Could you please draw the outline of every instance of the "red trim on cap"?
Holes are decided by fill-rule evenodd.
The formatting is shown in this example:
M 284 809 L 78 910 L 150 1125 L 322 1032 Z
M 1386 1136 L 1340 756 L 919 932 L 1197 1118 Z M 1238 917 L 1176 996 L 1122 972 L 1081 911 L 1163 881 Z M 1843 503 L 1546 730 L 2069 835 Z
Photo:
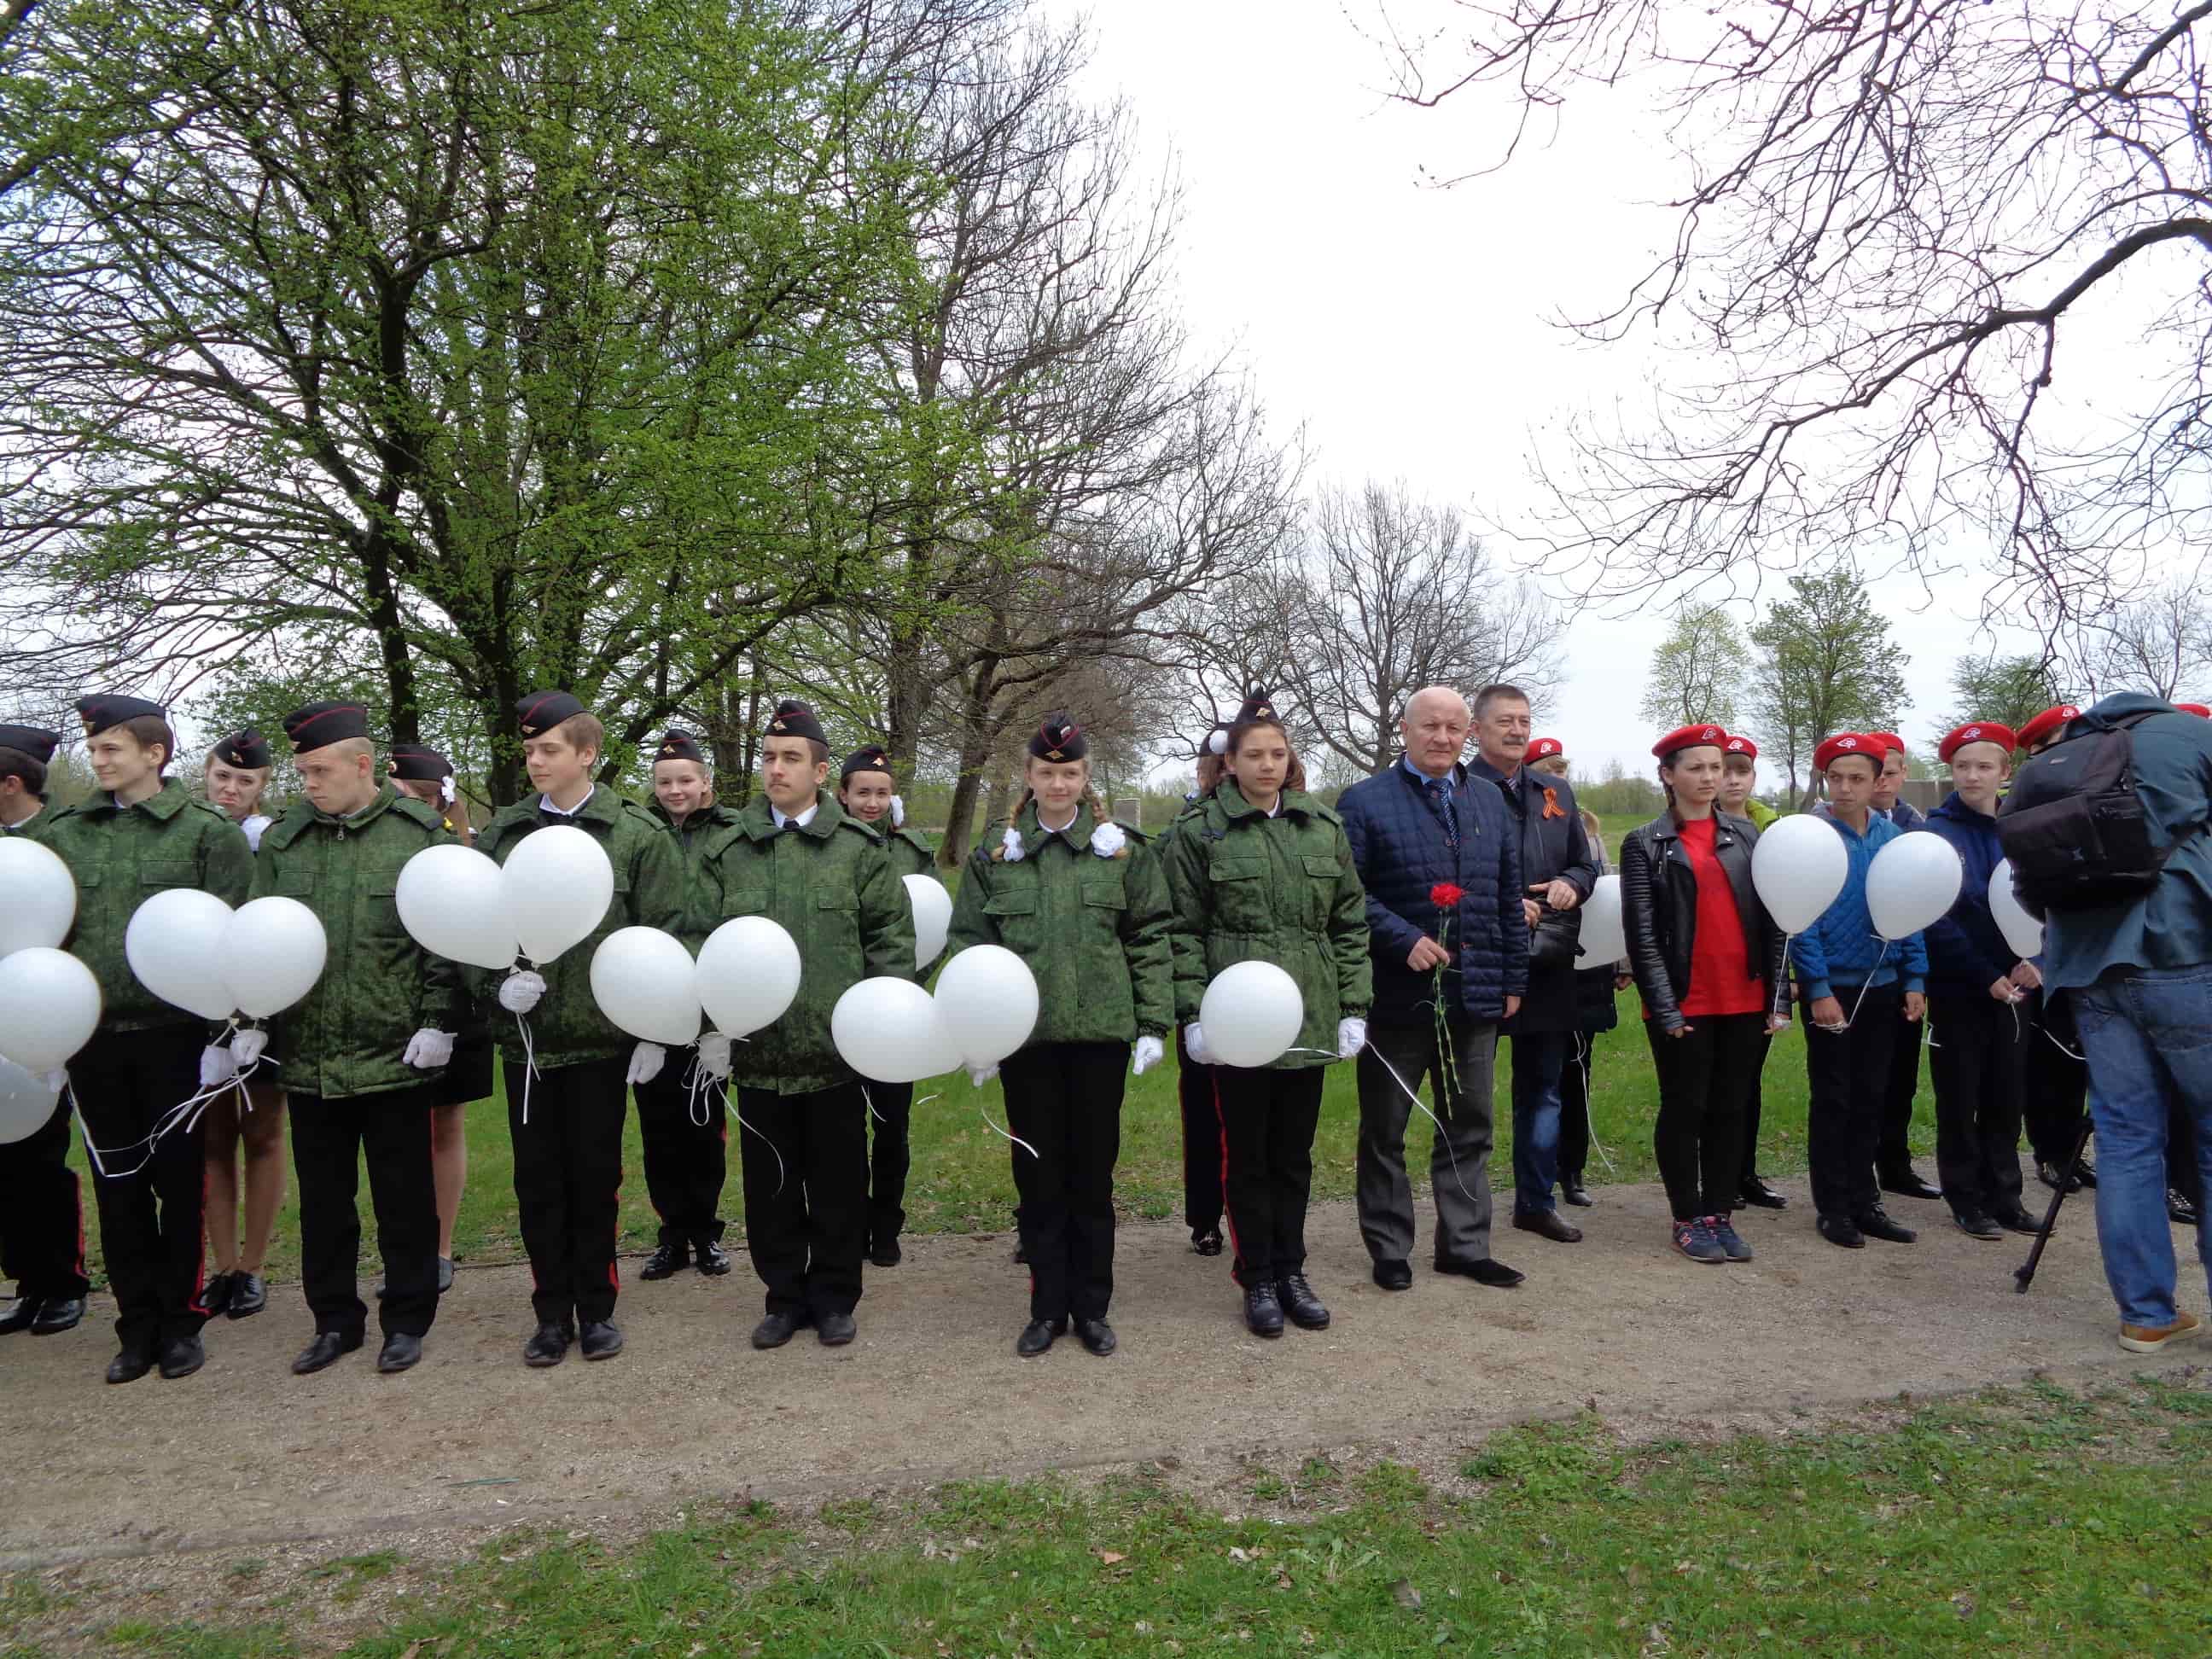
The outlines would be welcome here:
M 364 706 L 344 704 L 336 704 L 313 714 L 288 728 L 288 734 L 295 739 L 297 736 L 318 721 L 330 715 L 346 714 L 360 714 L 365 720 L 367 711 Z

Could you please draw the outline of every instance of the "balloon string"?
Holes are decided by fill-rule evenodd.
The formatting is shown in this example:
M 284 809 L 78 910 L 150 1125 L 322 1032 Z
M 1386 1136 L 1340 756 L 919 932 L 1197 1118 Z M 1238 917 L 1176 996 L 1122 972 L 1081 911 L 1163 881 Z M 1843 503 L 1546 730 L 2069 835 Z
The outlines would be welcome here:
M 538 1075 L 534 1053 L 534 1044 L 530 1029 L 522 1015 L 517 1012 L 514 1016 L 523 1046 L 526 1061 L 525 1073 L 525 1086 L 521 1114 L 522 1123 L 526 1127 L 529 1121 L 529 1110 L 532 1083 Z
M 2075 1051 L 2052 1035 L 2047 1024 L 2041 1027 L 2043 1033 L 2060 1051 L 2074 1060 L 2086 1063 L 2086 1055 Z
M 774 1141 L 745 1120 L 735 1103 L 731 1100 L 726 1085 L 722 1090 L 725 1107 L 737 1119 L 742 1130 L 751 1133 L 769 1146 L 776 1158 L 779 1166 L 779 1178 L 775 1194 L 780 1195 L 787 1178 L 787 1167 L 781 1154 Z
M 704 1066 L 702 1058 L 694 1044 L 691 1060 L 682 1081 L 687 1094 L 687 1116 L 695 1127 L 706 1128 L 712 1123 L 712 1111 L 707 1099 L 717 1081 Z
M 1024 1139 L 1012 1134 L 1008 1128 L 1003 1128 L 992 1120 L 979 1103 L 977 1109 L 979 1118 L 994 1133 L 1029 1152 L 1034 1159 L 1042 1159 L 1036 1149 Z M 928 1099 L 939 1097 L 933 1094 Z
M 1779 983 L 1778 984 L 1775 1002 L 1770 1012 L 1775 1017 L 1785 1017 L 1788 1012 L 1790 963 L 1796 934 L 1785 935 L 1785 946 Z
M 64 1071 L 64 1090 L 68 1094 L 72 1114 L 76 1119 L 88 1155 L 97 1174 L 104 1177 L 107 1175 L 100 1152 L 94 1143 L 74 1090 L 73 1082 Z
M 887 1124 L 888 1121 L 875 1106 L 865 1080 L 860 1085 L 864 1101 L 871 1115 L 880 1124 Z
M 1594 1042 L 1589 1032 L 1577 1032 L 1577 1060 L 1583 1079 L 1583 1095 L 1586 1138 L 1591 1149 L 1595 1152 L 1605 1165 L 1609 1175 L 1619 1173 L 1613 1159 L 1595 1134 L 1594 1116 L 1590 1109 L 1590 1079 L 1589 1060 L 1594 1050 Z
M 1407 1095 L 1412 1104 L 1435 1125 L 1437 1139 L 1445 1146 L 1455 1181 L 1471 1205 L 1478 1202 L 1467 1187 L 1457 1166 L 1455 1152 L 1443 1124 L 1425 1103 L 1380 1050 L 1370 1045 L 1364 1051 L 1372 1054 Z M 1317 1052 L 1310 1050 L 1295 1050 L 1292 1052 Z
M 119 1146 L 103 1149 L 95 1146 L 71 1088 L 71 1102 L 85 1139 L 88 1154 L 97 1173 L 109 1179 L 125 1179 L 140 1173 L 153 1161 L 161 1139 L 181 1127 L 188 1134 L 213 1104 L 234 1088 L 238 1091 L 243 1109 L 252 1109 L 245 1083 L 259 1065 L 258 1060 L 217 1084 L 203 1088 L 163 1113 L 147 1136 Z M 127 1170 L 110 1170 L 106 1161 L 144 1148 L 143 1157 Z
M 1890 941 L 1884 938 L 1881 941 L 1881 950 L 1878 954 L 1876 962 L 1869 970 L 1868 980 L 1863 982 L 1858 998 L 1855 1001 L 1852 1010 L 1841 1029 L 1848 1030 L 1855 1022 L 1864 999 L 1886 957 L 1887 945 Z

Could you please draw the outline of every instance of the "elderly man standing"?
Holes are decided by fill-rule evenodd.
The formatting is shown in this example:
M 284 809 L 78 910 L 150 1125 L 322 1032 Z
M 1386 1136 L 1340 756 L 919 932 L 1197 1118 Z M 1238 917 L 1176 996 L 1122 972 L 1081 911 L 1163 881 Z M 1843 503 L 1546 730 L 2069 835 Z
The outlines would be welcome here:
M 1357 1066 L 1361 1120 L 1357 1164 L 1357 1203 L 1376 1282 L 1388 1291 L 1409 1289 L 1416 1227 L 1403 1146 L 1416 1090 L 1433 1077 L 1439 1124 L 1430 1161 L 1437 1217 L 1434 1268 L 1504 1289 L 1524 1276 L 1490 1256 L 1491 1200 L 1486 1164 L 1493 1139 L 1492 1083 L 1498 1024 L 1517 1010 L 1528 971 L 1528 927 L 1521 904 L 1520 842 L 1497 787 L 1471 776 L 1461 760 L 1472 721 L 1463 696 L 1449 687 L 1430 687 L 1409 699 L 1401 725 L 1406 750 L 1396 764 L 1345 790 L 1338 806 L 1365 892 L 1374 980 L 1368 1042 Z
M 1579 918 L 1573 914 L 1595 885 L 1598 871 L 1571 786 L 1564 780 L 1529 772 L 1522 766 L 1531 734 L 1530 700 L 1520 688 L 1502 683 L 1484 688 L 1475 697 L 1473 722 L 1479 755 L 1468 769 L 1471 776 L 1494 783 L 1503 796 L 1520 854 L 1522 906 L 1531 943 L 1527 994 L 1504 1029 L 1512 1040 L 1514 1227 L 1565 1244 L 1580 1242 L 1582 1232 L 1558 1214 L 1553 1190 L 1560 1132 L 1561 1079 L 1577 1019 L 1574 976 Z

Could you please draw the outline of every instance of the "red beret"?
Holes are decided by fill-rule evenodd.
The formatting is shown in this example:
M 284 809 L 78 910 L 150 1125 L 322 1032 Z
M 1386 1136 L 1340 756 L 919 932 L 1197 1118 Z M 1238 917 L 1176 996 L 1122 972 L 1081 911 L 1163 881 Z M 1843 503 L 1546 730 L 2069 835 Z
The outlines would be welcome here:
M 1831 736 L 1818 745 L 1814 754 L 1814 768 L 1816 773 L 1825 773 L 1838 757 L 1857 757 L 1869 759 L 1879 771 L 1887 750 L 1879 735 L 1844 732 Z
M 1955 729 L 1942 740 L 1938 749 L 1938 759 L 1948 764 L 1959 749 L 1974 743 L 1997 743 L 2008 751 L 2018 746 L 2018 738 L 2010 728 L 1995 722 L 1972 722 Z
M 1742 755 L 1755 762 L 1759 752 L 1756 744 L 1751 738 L 1740 735 L 1730 735 L 1723 747 L 1723 753 L 1729 755 Z
M 1547 738 L 1532 739 L 1525 751 L 1524 761 L 1530 763 L 1565 754 L 1563 744 L 1558 739 Z
M 1902 753 L 1907 747 L 1901 737 L 1896 733 L 1885 732 L 1863 734 L 1869 741 L 1882 745 L 1888 750 Z
M 1720 747 L 1729 736 L 1719 725 L 1708 723 L 1681 726 L 1667 734 L 1653 745 L 1651 753 L 1662 762 L 1679 751 L 1692 747 L 1707 746 Z
M 2079 707 L 2063 703 L 2046 709 L 2037 714 L 2018 730 L 2016 736 L 2021 748 L 2029 748 L 2056 733 L 2058 728 L 2081 714 Z
M 2212 719 L 2212 706 L 2197 702 L 2178 702 L 2173 705 L 2177 710 L 2202 718 Z

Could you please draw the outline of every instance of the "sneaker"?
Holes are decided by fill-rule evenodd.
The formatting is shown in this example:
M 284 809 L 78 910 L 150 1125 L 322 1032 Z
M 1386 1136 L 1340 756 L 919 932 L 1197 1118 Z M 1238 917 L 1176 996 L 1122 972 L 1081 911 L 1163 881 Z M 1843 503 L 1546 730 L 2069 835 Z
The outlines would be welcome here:
M 2204 1328 L 2197 1317 L 2185 1312 L 2178 1312 L 2173 1322 L 2161 1327 L 2147 1327 L 2123 1323 L 2118 1340 L 2122 1349 L 2134 1353 L 2147 1354 L 2160 1352 L 2169 1344 L 2200 1336 Z
M 1753 1259 L 1753 1250 L 1735 1231 L 1729 1217 L 1723 1214 L 1703 1218 L 1703 1224 L 1723 1251 L 1727 1261 L 1733 1262 L 1748 1261 Z
M 1701 1264 L 1717 1265 L 1725 1262 L 1728 1258 L 1726 1250 L 1715 1236 L 1704 1218 L 1678 1219 L 1673 1223 L 1672 1237 L 1674 1248 L 1680 1253 Z
M 2185 1194 L 2176 1188 L 2169 1188 L 2166 1194 L 2166 1202 L 2170 1220 L 2176 1224 L 2192 1227 L 2197 1224 L 2199 1212 Z

